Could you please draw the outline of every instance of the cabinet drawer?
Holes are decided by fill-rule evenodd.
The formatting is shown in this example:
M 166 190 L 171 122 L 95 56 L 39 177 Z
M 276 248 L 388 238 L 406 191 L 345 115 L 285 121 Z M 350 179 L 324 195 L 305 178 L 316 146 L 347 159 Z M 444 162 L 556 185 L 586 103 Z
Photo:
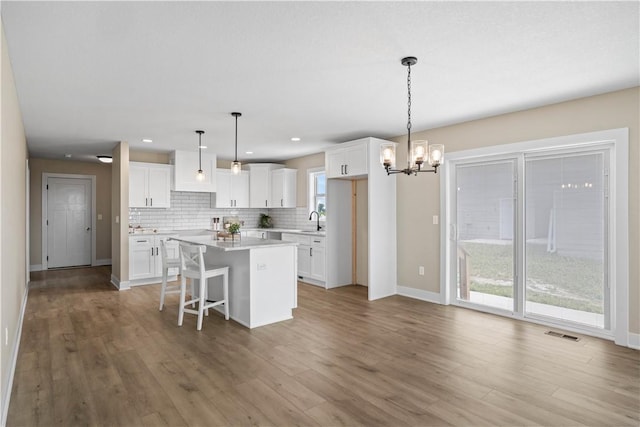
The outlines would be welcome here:
M 325 237 L 312 237 L 314 236 L 310 237 L 310 244 L 313 246 L 325 247 Z

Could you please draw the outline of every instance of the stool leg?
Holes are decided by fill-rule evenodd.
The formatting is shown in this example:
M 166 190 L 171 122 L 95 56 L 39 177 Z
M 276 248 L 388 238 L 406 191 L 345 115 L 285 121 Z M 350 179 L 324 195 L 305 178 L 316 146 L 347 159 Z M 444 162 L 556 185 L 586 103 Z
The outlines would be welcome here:
M 160 302 L 159 311 L 162 311 L 164 305 L 166 288 L 167 286 L 167 281 L 168 269 L 163 266 L 161 291 Z
M 229 307 L 228 286 L 228 273 L 224 272 L 226 273 L 223 276 L 223 284 L 224 302 L 225 316 L 225 320 L 229 320 Z
M 195 286 L 194 280 L 191 280 L 191 299 L 194 300 L 195 300 Z M 192 304 L 192 308 L 195 308 L 195 301 Z
M 199 284 L 199 301 L 198 312 L 197 329 L 199 332 L 202 328 L 202 324 L 204 311 L 204 307 L 206 304 L 206 280 L 200 277 Z
M 186 277 L 183 275 L 181 275 L 180 297 L 179 315 L 178 320 L 178 326 L 182 326 L 183 322 L 184 312 L 185 301 L 186 287 Z

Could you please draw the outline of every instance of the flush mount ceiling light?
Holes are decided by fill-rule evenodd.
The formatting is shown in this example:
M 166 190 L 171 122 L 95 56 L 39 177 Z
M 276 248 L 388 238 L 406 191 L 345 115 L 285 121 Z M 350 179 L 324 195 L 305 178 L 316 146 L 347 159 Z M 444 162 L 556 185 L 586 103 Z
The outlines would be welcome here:
M 417 57 L 406 57 L 401 60 L 402 65 L 406 66 L 408 70 L 407 79 L 408 100 L 407 143 L 407 167 L 404 169 L 395 169 L 396 147 L 396 143 L 388 143 L 382 144 L 380 154 L 382 163 L 388 175 L 402 173 L 409 175 L 416 175 L 422 172 L 431 172 L 436 173 L 443 160 L 444 150 L 444 146 L 440 144 L 435 144 L 429 145 L 427 140 L 421 140 L 411 141 L 411 67 L 417 63 Z M 421 169 L 426 159 L 433 169 Z
M 238 144 L 237 139 L 238 133 L 238 129 L 237 125 L 238 119 L 242 114 L 238 112 L 232 112 L 231 115 L 235 117 L 235 155 L 234 160 L 231 165 L 231 170 L 234 175 L 236 175 L 240 174 L 241 170 L 241 163 L 238 161 L 237 156 L 237 152 Z
M 195 131 L 199 136 L 198 150 L 199 160 L 199 168 L 196 175 L 196 180 L 199 181 L 204 181 L 205 179 L 205 175 L 202 169 L 201 164 L 201 155 L 202 147 L 201 140 L 202 134 L 206 133 L 202 130 L 197 130 Z
M 102 155 L 98 155 L 97 157 L 100 162 L 105 163 L 112 163 L 113 161 L 112 157 L 110 156 Z
M 153 142 L 152 139 L 145 138 L 141 140 L 143 141 L 141 142 L 147 143 L 151 143 Z
M 291 141 L 296 142 L 302 141 L 301 140 L 301 138 L 297 137 L 293 137 L 292 136 Z

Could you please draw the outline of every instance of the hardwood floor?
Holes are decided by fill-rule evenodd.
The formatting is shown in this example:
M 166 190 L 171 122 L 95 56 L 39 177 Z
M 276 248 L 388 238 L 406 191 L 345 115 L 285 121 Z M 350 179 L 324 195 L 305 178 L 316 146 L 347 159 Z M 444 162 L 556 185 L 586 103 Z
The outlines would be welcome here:
M 108 283 L 110 267 L 92 268 L 33 273 L 8 416 L 7 426 L 96 425 L 127 426 L 237 425 L 320 426 L 541 425 L 639 426 L 640 422 L 640 353 L 597 338 L 583 337 L 577 343 L 543 334 L 547 328 L 450 306 L 440 306 L 398 296 L 368 303 L 365 288 L 348 287 L 327 291 L 309 285 L 299 284 L 299 305 L 293 320 L 250 330 L 215 313 L 205 319 L 202 332 L 195 331 L 196 316 L 186 316 L 183 328 L 177 326 L 177 296 L 169 295 L 164 312 L 158 312 L 159 285 L 118 292 Z

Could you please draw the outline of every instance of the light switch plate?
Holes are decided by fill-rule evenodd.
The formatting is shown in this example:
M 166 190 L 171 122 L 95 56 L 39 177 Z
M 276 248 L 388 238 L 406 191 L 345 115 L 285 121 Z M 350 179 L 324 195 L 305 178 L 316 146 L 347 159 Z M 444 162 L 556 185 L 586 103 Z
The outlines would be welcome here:
M 439 219 L 438 215 L 433 215 L 433 225 L 438 225 L 439 223 Z

